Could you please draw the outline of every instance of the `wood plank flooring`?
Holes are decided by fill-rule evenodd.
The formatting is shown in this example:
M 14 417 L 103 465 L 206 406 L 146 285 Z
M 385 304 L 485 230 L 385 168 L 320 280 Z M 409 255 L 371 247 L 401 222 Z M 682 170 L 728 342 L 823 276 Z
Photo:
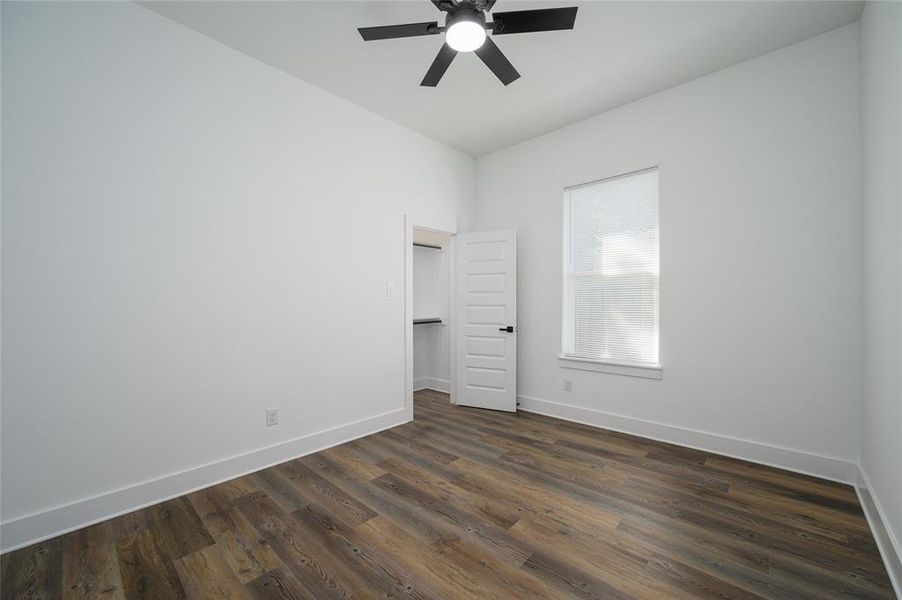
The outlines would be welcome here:
M 894 594 L 852 487 L 705 453 L 525 413 L 513 415 L 450 406 L 445 394 L 418 392 L 414 422 L 3 555 L 0 588 L 1 598 L 400 598 L 892 598 Z

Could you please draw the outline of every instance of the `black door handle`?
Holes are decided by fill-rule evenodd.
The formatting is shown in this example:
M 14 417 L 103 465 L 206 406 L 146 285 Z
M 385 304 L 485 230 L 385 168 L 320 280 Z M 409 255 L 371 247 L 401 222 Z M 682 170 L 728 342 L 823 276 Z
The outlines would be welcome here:
M 510 333 L 514 332 L 514 327 L 512 326 L 508 326 L 500 328 L 499 327 L 499 331 L 509 332 Z

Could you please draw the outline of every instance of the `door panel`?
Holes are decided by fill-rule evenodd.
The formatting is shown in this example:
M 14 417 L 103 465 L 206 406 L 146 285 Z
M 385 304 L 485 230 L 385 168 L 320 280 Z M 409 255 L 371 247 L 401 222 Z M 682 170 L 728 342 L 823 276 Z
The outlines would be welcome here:
M 516 230 L 495 231 L 461 234 L 457 235 L 455 272 L 457 296 L 456 301 L 457 330 L 456 357 L 456 403 L 461 405 L 509 411 L 516 411 L 516 326 Z

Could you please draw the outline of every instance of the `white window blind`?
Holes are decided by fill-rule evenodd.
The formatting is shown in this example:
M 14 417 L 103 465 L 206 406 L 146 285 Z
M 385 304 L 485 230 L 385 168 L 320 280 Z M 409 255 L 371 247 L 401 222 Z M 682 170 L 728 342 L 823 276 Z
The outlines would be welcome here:
M 565 190 L 564 233 L 564 284 L 563 357 L 625 365 L 658 366 L 659 284 L 658 176 L 657 167 L 572 188 Z

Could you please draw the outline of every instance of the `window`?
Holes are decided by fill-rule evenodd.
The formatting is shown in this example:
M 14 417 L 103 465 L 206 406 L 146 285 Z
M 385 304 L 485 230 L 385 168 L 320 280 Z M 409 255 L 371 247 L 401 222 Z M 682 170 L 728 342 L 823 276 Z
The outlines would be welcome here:
M 658 341 L 659 321 L 659 241 L 658 218 L 658 168 L 653 168 L 567 189 L 564 195 L 564 281 L 562 366 L 660 378 Z

